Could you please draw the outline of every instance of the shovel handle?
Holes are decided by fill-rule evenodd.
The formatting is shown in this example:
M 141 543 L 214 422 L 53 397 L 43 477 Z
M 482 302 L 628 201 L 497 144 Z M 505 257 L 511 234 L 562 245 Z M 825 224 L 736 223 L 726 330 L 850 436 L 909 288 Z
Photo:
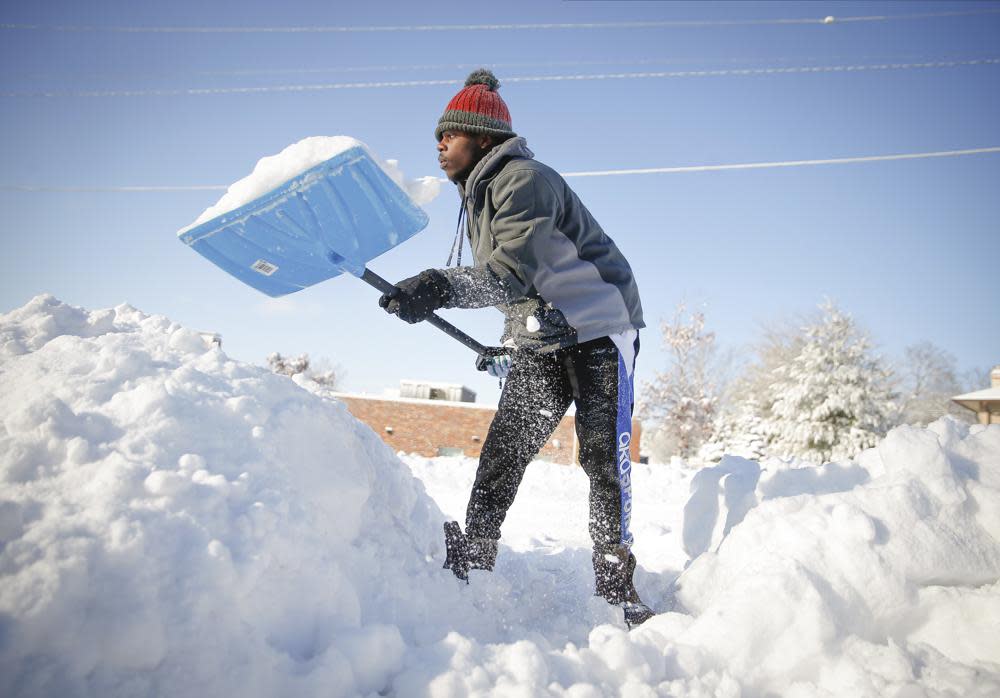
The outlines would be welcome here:
M 481 356 L 497 356 L 508 351 L 498 347 L 486 347 L 447 321 L 435 314 L 431 314 L 426 321 L 444 332 Z M 391 293 L 396 287 L 366 267 L 361 279 L 383 293 Z

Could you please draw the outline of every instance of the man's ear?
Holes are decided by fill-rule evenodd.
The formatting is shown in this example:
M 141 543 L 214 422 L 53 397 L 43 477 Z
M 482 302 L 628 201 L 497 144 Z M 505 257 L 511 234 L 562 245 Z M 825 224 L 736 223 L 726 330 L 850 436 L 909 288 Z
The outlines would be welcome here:
M 492 136 L 488 134 L 480 134 L 478 138 L 478 144 L 481 149 L 486 150 L 490 150 L 495 144 Z

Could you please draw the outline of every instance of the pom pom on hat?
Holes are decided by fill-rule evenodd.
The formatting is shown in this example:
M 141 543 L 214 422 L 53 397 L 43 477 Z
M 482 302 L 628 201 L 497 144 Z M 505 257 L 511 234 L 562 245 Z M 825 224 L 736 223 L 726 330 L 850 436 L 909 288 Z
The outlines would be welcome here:
M 464 87 L 451 99 L 439 121 L 435 133 L 435 139 L 439 141 L 444 130 L 455 130 L 472 133 L 481 133 L 506 138 L 516 135 L 512 129 L 512 120 L 507 106 L 497 91 L 500 86 L 499 80 L 490 70 L 484 68 L 473 71 L 467 78 Z
M 474 71 L 469 75 L 465 82 L 465 87 L 468 87 L 479 84 L 485 85 L 491 91 L 496 91 L 500 86 L 499 80 L 496 77 L 489 69 L 482 68 Z

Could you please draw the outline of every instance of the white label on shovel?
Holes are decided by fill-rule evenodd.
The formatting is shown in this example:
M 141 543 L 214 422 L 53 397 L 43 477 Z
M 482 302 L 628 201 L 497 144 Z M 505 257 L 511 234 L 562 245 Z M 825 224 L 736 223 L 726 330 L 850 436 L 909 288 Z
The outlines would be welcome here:
M 258 260 L 250 267 L 254 270 L 266 276 L 270 276 L 278 270 L 277 266 L 264 260 Z

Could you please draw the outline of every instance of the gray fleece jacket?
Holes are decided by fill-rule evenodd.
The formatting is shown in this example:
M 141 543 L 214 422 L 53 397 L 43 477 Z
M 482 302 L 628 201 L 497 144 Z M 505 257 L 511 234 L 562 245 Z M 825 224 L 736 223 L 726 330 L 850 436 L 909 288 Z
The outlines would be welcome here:
M 638 290 L 628 262 L 558 172 L 534 159 L 523 138 L 517 136 L 493 148 L 473 170 L 464 188 L 459 185 L 467 220 L 466 231 L 476 265 L 439 270 L 451 284 L 451 299 L 446 307 L 475 308 L 496 305 L 506 317 L 502 340 L 506 346 L 542 352 L 644 327 Z

